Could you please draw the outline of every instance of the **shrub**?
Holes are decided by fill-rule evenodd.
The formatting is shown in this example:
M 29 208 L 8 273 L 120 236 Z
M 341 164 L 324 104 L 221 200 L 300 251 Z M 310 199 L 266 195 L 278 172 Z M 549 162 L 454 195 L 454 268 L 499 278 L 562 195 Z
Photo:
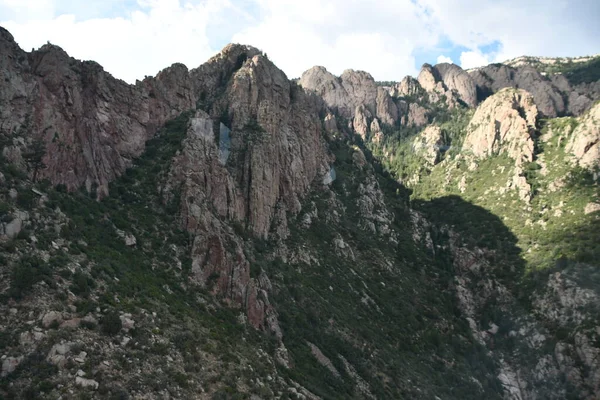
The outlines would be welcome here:
M 69 289 L 75 294 L 80 295 L 86 297 L 89 295 L 94 284 L 93 280 L 86 274 L 79 269 L 73 276 L 73 282 Z
M 36 196 L 31 190 L 23 190 L 18 193 L 17 202 L 17 204 L 22 208 L 27 210 L 31 210 L 34 206 L 36 202 L 37 198 L 37 194 Z
M 38 257 L 32 256 L 24 256 L 13 268 L 11 278 L 11 296 L 15 298 L 20 298 L 38 282 L 45 281 L 50 284 L 51 282 L 51 271 L 45 262 Z
M 110 312 L 103 317 L 101 323 L 102 332 L 108 335 L 112 336 L 117 334 L 121 331 L 122 327 L 122 322 L 117 312 Z

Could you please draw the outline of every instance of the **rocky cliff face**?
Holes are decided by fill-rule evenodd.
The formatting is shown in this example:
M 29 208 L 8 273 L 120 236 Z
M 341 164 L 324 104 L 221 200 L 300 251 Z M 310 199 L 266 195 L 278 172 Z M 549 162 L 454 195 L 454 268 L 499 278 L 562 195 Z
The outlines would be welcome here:
M 506 87 L 517 87 L 526 90 L 532 94 L 541 113 L 548 117 L 555 117 L 564 113 L 566 108 L 562 97 L 560 91 L 547 80 L 536 70 L 530 67 L 521 67 L 517 70 L 507 66 L 501 65 L 492 65 L 472 72 L 471 75 L 477 86 L 483 92 L 487 91 L 495 92 Z
M 299 84 L 304 88 L 315 92 L 323 98 L 327 104 L 345 118 L 353 118 L 357 106 L 364 105 L 370 113 L 375 113 L 376 109 L 377 90 L 374 79 L 367 72 L 359 71 L 347 70 L 338 78 L 329 72 L 323 67 L 313 67 L 302 74 Z
M 447 104 L 453 107 L 458 99 L 470 107 L 475 107 L 477 104 L 477 97 L 475 84 L 468 73 L 455 64 L 442 63 L 434 66 L 427 64 L 423 65 L 418 78 L 420 84 L 430 95 L 432 102 L 436 102 L 440 100 L 440 96 L 445 96 Z
M 100 197 L 108 195 L 108 184 L 122 174 L 143 151 L 146 143 L 165 122 L 185 110 L 203 106 L 211 115 L 199 110 L 191 120 L 182 152 L 174 159 L 170 177 L 163 191 L 167 203 L 175 196 L 180 197 L 182 226 L 195 237 L 191 252 L 195 279 L 204 284 L 210 275 L 218 275 L 220 280 L 214 292 L 246 308 L 251 323 L 259 329 L 274 318 L 267 318 L 270 309 L 264 286 L 250 279 L 249 264 L 235 235 L 228 231 L 221 219 L 240 224 L 252 234 L 266 238 L 275 225 L 281 239 L 287 236 L 286 217 L 300 211 L 300 201 L 314 181 L 329 173 L 331 160 L 321 133 L 321 122 L 317 114 L 323 106 L 287 80 L 287 76 L 256 50 L 247 46 L 231 45 L 199 68 L 189 71 L 182 65 L 175 65 L 133 86 L 113 78 L 96 63 L 75 61 L 57 46 L 47 45 L 30 54 L 20 51 L 7 31 L 3 31 L 4 65 L 2 116 L 2 134 L 9 140 L 2 153 L 9 162 L 27 169 L 21 153 L 41 141 L 45 149 L 41 168 L 33 173 L 38 180 L 47 178 L 54 184 L 64 184 L 71 190 L 84 186 L 89 190 L 95 187 Z M 353 96 L 358 96 L 362 76 L 348 73 L 347 88 Z M 225 249 L 228 241 L 237 244 L 231 249 Z M 376 90 L 373 83 L 373 110 Z
M 578 125 L 572 133 L 571 138 L 566 149 L 572 153 L 578 165 L 585 168 L 593 170 L 600 164 L 600 103 L 596 103 L 589 112 L 581 117 Z
M 191 120 L 182 152 L 173 161 L 170 177 L 165 191 L 168 197 L 180 190 L 182 225 L 195 236 L 192 248 L 192 271 L 196 279 L 203 284 L 212 276 L 218 276 L 218 292 L 237 304 L 246 305 L 250 322 L 258 328 L 272 319 L 265 318 L 270 310 L 267 294 L 257 281 L 250 280 L 250 266 L 239 241 L 223 221 L 236 223 L 252 234 L 266 239 L 270 234 L 285 240 L 288 234 L 287 219 L 301 210 L 301 201 L 315 180 L 320 181 L 329 172 L 332 159 L 328 154 L 321 132 L 321 122 L 318 117 L 318 110 L 302 90 L 290 84 L 284 74 L 261 54 L 246 59 L 238 69 L 234 71 L 223 93 L 214 99 L 212 111 L 227 118 L 211 119 L 206 112 L 199 110 Z M 223 58 L 237 60 L 243 47 L 229 47 L 224 50 Z M 202 69 L 209 69 L 211 64 L 219 60 L 212 60 Z M 228 248 L 227 243 L 235 243 L 234 249 Z
M 165 122 L 183 111 L 194 107 L 196 98 L 194 87 L 185 66 L 177 64 L 159 73 L 156 78 L 149 78 L 132 86 L 114 78 L 94 62 L 83 62 L 72 59 L 61 48 L 49 44 L 31 53 L 27 53 L 18 48 L 10 34 L 2 28 L 0 35 L 2 74 L 0 108 L 2 112 L 1 134 L 12 138 L 13 145 L 3 149 L 5 156 L 22 165 L 20 154 L 26 150 L 24 145 L 40 140 L 45 145 L 46 151 L 43 161 L 46 167 L 39 171 L 38 179 L 48 178 L 53 184 L 63 184 L 72 190 L 85 185 L 89 190 L 95 185 L 100 196 L 107 195 L 108 183 L 121 174 L 131 163 L 132 158 L 140 155 L 144 148 L 144 144 Z M 20 139 L 27 142 L 19 144 Z
M 553 75 L 549 77 L 542 75 L 534 66 L 526 65 L 515 67 L 499 64 L 495 64 L 469 72 L 476 85 L 481 97 L 507 87 L 514 87 L 524 89 L 532 94 L 540 112 L 547 117 L 561 116 L 566 114 L 579 115 L 591 107 L 594 102 L 598 97 L 598 82 L 571 84 L 563 75 Z
M 538 115 L 538 111 L 532 96 L 523 90 L 513 89 L 504 89 L 484 101 L 477 109 L 468 127 L 468 132 L 464 140 L 463 151 L 471 153 L 479 157 L 486 157 L 505 152 L 519 164 L 528 161 L 533 161 L 534 147 L 532 136 L 535 132 Z
M 595 399 L 600 389 L 597 259 L 598 195 L 598 104 L 580 117 L 540 121 L 540 117 L 586 109 L 593 98 L 593 81 L 580 90 L 556 75 L 542 82 L 532 70 L 493 66 L 469 74 L 453 65 L 424 66 L 418 80 L 409 77 L 389 88 L 379 87 L 368 73 L 347 70 L 338 78 L 318 66 L 304 73 L 298 86 L 254 47 L 230 44 L 206 63 L 191 71 L 177 64 L 132 86 L 114 79 L 93 62 L 78 62 L 52 44 L 25 54 L 2 29 L 0 44 L 0 144 L 0 348 L 3 354 L 0 396 L 56 398 L 84 392 L 97 396 L 153 398 L 227 398 L 234 395 L 263 398 L 576 398 Z
M 336 111 L 342 116 L 348 119 L 356 118 L 357 114 L 359 119 L 368 118 L 370 123 L 370 119 L 375 117 L 385 124 L 392 125 L 397 123 L 399 115 L 398 107 L 385 89 L 377 87 L 371 75 L 362 71 L 346 70 L 338 79 L 322 67 L 314 67 L 304 73 L 300 79 L 299 83 L 303 88 L 316 93 L 323 98 L 328 107 Z

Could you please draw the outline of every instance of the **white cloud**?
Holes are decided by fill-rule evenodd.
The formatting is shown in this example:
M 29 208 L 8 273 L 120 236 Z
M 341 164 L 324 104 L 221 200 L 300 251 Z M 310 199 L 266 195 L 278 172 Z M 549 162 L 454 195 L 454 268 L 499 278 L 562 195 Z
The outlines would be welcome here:
M 20 46 L 26 50 L 37 48 L 48 41 L 61 47 L 73 57 L 97 61 L 116 77 L 132 82 L 147 75 L 154 75 L 160 70 L 176 62 L 182 62 L 190 68 L 196 67 L 219 50 L 211 48 L 206 28 L 223 13 L 231 13 L 231 23 L 236 23 L 236 18 L 241 18 L 226 1 L 210 0 L 195 5 L 188 3 L 183 5 L 177 0 L 139 0 L 139 8 L 122 17 L 87 19 L 79 22 L 74 14 L 66 14 L 49 18 L 35 16 L 24 22 L 9 21 L 0 23 L 13 34 Z M 34 0 L 38 2 L 46 2 L 49 9 L 53 8 L 49 0 Z M 5 4 L 14 0 L 2 0 Z M 14 10 L 20 10 L 18 5 Z
M 251 43 L 265 51 L 272 60 L 292 78 L 298 77 L 306 70 L 315 65 L 322 65 L 335 74 L 339 75 L 346 69 L 364 70 L 369 72 L 377 79 L 392 79 L 404 71 L 408 73 L 415 73 L 414 58 L 410 55 L 412 47 L 399 45 L 394 47 L 389 44 L 392 38 L 386 35 L 378 33 L 344 33 L 331 38 L 324 39 L 317 33 L 297 23 L 291 23 L 287 21 L 273 20 L 257 28 L 250 29 L 233 37 L 234 42 Z M 285 33 L 278 35 L 271 35 L 273 28 L 290 29 Z
M 521 55 L 560 56 L 572 56 L 599 53 L 600 45 L 597 39 L 600 35 L 600 26 L 597 22 L 600 11 L 600 2 L 596 0 L 579 0 L 575 1 L 557 0 L 550 4 L 545 0 L 481 0 L 477 1 L 455 0 L 418 0 L 436 22 L 435 26 L 439 33 L 454 43 L 462 46 L 476 53 L 478 49 L 491 43 L 496 42 L 500 44 L 500 50 L 490 56 L 495 61 L 501 61 Z M 467 60 L 474 60 L 478 54 L 466 54 Z
M 0 24 L 9 30 L 24 49 L 36 48 L 48 41 L 61 46 L 73 57 L 96 60 L 116 76 L 131 82 L 146 75 L 151 75 L 175 62 L 182 62 L 190 68 L 196 67 L 229 42 L 245 43 L 261 48 L 292 78 L 314 65 L 323 65 L 336 75 L 348 68 L 367 70 L 378 80 L 398 80 L 407 74 L 416 74 L 421 63 L 428 62 L 458 60 L 462 66 L 468 68 L 521 55 L 572 56 L 598 53 L 600 2 L 596 0 L 579 0 L 577 5 L 565 0 L 556 0 L 550 8 L 545 0 L 377 0 L 229 0 L 59 0 L 0 0 Z M 491 43 L 497 43 L 493 48 L 486 48 Z
M 439 55 L 437 59 L 437 64 L 442 63 L 453 63 L 452 59 L 449 57 L 443 55 Z
M 261 12 L 265 17 L 257 24 L 241 31 L 233 37 L 233 41 L 238 42 L 250 43 L 262 49 L 290 76 L 297 77 L 304 71 L 315 65 L 322 65 L 335 74 L 340 74 L 347 68 L 357 69 L 369 71 L 376 79 L 383 80 L 401 79 L 405 74 L 416 74 L 414 51 L 417 47 L 434 46 L 438 38 L 422 29 L 428 17 L 423 14 L 421 9 L 410 0 L 381 0 L 377 2 L 370 2 L 355 0 L 308 0 L 301 2 L 294 0 L 259 0 Z
M 460 56 L 460 64 L 463 69 L 467 69 L 479 67 L 484 66 L 490 64 L 492 60 L 489 55 L 485 55 L 478 51 L 469 51 L 467 52 L 462 52 Z

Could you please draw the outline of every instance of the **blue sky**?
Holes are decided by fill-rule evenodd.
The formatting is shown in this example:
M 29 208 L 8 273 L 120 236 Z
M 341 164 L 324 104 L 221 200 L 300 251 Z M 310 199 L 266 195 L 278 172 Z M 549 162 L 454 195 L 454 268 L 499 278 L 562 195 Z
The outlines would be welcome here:
M 337 75 L 349 68 L 366 70 L 379 80 L 399 80 L 406 75 L 416 75 L 423 63 L 451 62 L 470 68 L 523 55 L 574 56 L 600 53 L 600 1 L 594 0 L 520 0 L 252 0 L 0 0 L 0 25 L 8 29 L 25 51 L 36 48 L 49 41 L 62 47 L 75 58 L 96 60 L 117 77 L 131 82 L 156 73 L 175 62 L 182 62 L 190 68 L 197 67 L 230 42 L 249 44 L 262 49 L 290 77 L 297 77 L 312 65 L 322 65 Z

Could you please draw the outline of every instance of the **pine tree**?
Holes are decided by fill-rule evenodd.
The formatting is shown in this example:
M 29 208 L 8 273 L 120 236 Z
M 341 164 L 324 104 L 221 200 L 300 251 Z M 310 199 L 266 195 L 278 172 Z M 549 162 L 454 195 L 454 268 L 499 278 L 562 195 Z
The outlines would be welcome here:
M 22 155 L 26 161 L 33 170 L 33 181 L 36 181 L 37 175 L 40 169 L 46 166 L 45 165 L 43 158 L 46 152 L 45 143 L 41 140 L 35 140 L 32 144 L 30 148 Z

